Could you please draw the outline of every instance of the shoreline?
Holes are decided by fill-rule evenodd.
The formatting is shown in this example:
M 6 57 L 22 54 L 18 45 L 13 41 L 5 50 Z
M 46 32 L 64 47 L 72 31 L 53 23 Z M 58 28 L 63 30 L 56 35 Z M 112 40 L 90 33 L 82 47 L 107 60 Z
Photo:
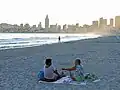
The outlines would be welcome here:
M 48 43 L 47 41 L 46 43 L 40 43 L 35 45 L 33 44 L 33 45 L 32 44 L 27 46 L 27 45 L 23 46 L 22 45 L 21 46 L 13 46 L 13 47 L 12 46 L 9 46 L 7 47 L 7 46 L 2 46 L 0 50 L 17 49 L 17 48 L 29 48 L 29 47 L 43 46 L 43 45 L 51 45 L 51 44 L 64 43 L 64 42 L 79 41 L 79 40 L 84 40 L 85 39 L 86 40 L 87 39 L 99 38 L 99 37 L 102 37 L 101 35 L 98 36 L 98 35 L 97 36 L 91 37 L 91 35 L 90 34 L 83 34 L 83 35 L 85 35 L 86 39 L 85 38 L 83 38 L 84 36 L 82 36 L 82 33 L 81 36 L 76 36 L 79 37 L 79 39 L 76 38 L 76 40 L 74 39 L 73 40 L 71 39 L 71 40 L 68 38 L 68 41 L 67 38 L 66 39 L 64 37 L 61 37 L 61 42 L 58 41 L 58 42 L 56 41 L 55 42 L 50 42 Z M 31 33 L 28 33 L 28 34 L 31 34 Z M 51 33 L 51 34 L 54 34 L 54 33 Z M 75 35 L 78 35 L 78 34 L 75 34 Z M 17 34 L 16 32 L 15 34 Z M 24 32 L 23 34 L 25 34 Z M 36 33 L 39 34 L 39 33 Z M 71 34 L 74 35 L 74 34 Z M 17 42 L 16 45 L 17 45 Z M 1 34 L 1 33 L 0 33 Z M 19 34 L 19 33 L 18 33 Z M 44 33 L 43 33 L 44 34 Z M 50 33 L 49 34 L 50 34 Z M 59 33 L 58 33 L 59 34 Z M 62 35 L 62 34 L 61 34 Z M 69 35 L 69 34 L 68 34 Z M 59 36 L 59 35 L 58 36 Z M 90 36 L 89 35 L 90 35 Z M 67 36 L 66 36 L 67 37 Z M 73 36 L 74 37 L 74 36 Z M 57 38 L 57 37 L 56 38 Z M 57 39 L 56 39 L 57 40 Z M 49 40 L 48 40 L 49 41 Z M 11 43 L 11 42 L 10 43 Z

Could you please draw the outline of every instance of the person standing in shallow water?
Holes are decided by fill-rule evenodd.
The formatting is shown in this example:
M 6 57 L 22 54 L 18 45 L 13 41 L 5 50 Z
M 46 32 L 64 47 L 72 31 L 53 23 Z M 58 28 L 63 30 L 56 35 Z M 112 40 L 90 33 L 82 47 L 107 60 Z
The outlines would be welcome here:
M 61 39 L 59 35 L 58 39 L 59 43 Z

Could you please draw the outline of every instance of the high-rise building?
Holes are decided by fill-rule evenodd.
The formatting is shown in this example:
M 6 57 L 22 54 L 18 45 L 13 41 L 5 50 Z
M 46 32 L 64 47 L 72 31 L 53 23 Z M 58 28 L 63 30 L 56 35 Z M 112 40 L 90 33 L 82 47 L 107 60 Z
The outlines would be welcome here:
M 32 28 L 36 28 L 36 25 L 33 25 Z
M 107 19 L 103 19 L 103 17 L 99 19 L 99 28 L 103 28 L 103 27 L 107 26 Z
M 98 21 L 92 21 L 92 25 L 94 28 L 98 28 Z
M 64 31 L 67 30 L 67 25 L 65 25 L 67 24 L 63 25 L 63 29 Z
M 61 29 L 61 25 L 57 25 L 59 26 L 57 28 L 59 32 Z
M 103 18 L 102 16 L 99 20 L 99 28 L 101 28 L 103 23 Z
M 116 28 L 120 28 L 120 16 L 116 16 L 115 19 L 115 26 Z
M 33 25 L 30 30 L 31 32 L 35 32 L 37 30 L 36 25 Z
M 57 24 L 55 25 L 50 25 L 50 30 L 54 32 L 55 31 L 57 30 Z
M 48 15 L 46 15 L 45 22 L 45 29 L 48 30 L 49 28 L 49 20 Z
M 43 28 L 42 27 L 41 21 L 38 25 L 38 28 L 39 30 Z
M 110 26 L 113 26 L 113 18 L 111 18 L 110 21 Z
M 23 24 L 20 24 L 20 28 L 24 29 L 23 28 Z
M 84 23 L 83 28 L 89 28 L 89 25 L 85 24 Z
M 24 26 L 25 31 L 29 30 L 30 28 L 30 26 L 27 22 Z
M 79 29 L 79 23 L 76 23 L 75 28 L 76 31 L 80 30 Z
M 107 26 L 107 19 L 103 19 L 103 26 Z
M 79 28 L 79 23 L 76 23 L 76 28 Z
M 69 32 L 71 32 L 77 30 L 79 28 L 78 25 L 78 24 L 74 25 L 70 25 L 66 26 L 69 28 L 67 28 Z

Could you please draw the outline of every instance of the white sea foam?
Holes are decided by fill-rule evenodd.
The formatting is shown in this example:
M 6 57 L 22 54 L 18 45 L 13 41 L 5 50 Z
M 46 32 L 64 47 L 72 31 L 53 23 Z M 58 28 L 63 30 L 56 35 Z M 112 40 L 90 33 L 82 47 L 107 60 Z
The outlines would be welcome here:
M 56 43 L 58 42 L 58 38 L 60 35 L 61 39 L 61 42 L 73 41 L 78 40 L 91 38 L 95 38 L 100 37 L 100 35 L 90 34 L 65 34 L 51 33 L 47 34 L 49 33 L 0 33 L 0 50 L 3 49 L 19 48 L 30 47 L 35 46 L 39 46 L 45 44 L 49 44 Z

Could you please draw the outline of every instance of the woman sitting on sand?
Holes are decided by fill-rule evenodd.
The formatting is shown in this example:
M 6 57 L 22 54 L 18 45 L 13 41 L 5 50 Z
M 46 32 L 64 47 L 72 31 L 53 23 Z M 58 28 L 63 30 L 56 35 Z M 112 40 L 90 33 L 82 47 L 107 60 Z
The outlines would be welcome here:
M 43 71 L 44 69 L 44 75 L 45 81 L 54 81 L 58 80 L 61 76 L 57 71 L 53 65 L 52 64 L 52 59 L 48 58 L 49 59 L 46 59 L 44 67 Z
M 70 71 L 70 76 L 73 80 L 78 81 L 83 80 L 84 75 L 83 66 L 81 64 L 81 60 L 80 59 L 76 59 L 74 64 L 75 64 L 73 67 L 69 68 L 62 68 L 62 70 L 72 71 L 75 70 L 75 72 L 74 77 L 72 74 L 71 76 L 71 72 Z

